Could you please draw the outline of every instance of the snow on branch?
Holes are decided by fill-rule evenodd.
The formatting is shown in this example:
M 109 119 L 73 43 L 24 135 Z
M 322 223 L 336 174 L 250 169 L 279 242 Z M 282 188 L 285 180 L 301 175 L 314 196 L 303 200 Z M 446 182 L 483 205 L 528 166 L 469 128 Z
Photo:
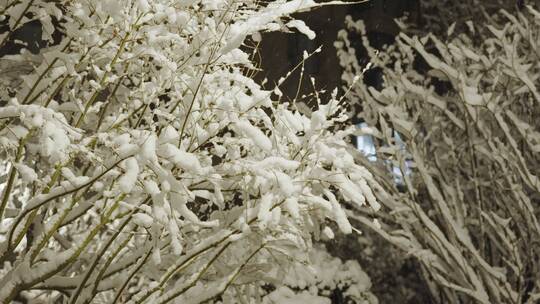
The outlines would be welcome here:
M 25 51 L 8 59 L 28 66 L 14 88 L 2 88 L 4 105 L 0 110 L 0 176 L 0 223 L 0 301 L 66 301 L 70 303 L 165 303 L 180 298 L 195 303 L 220 296 L 231 298 L 253 289 L 249 302 L 263 300 L 263 283 L 283 284 L 281 273 L 263 273 L 256 268 L 279 255 L 279 267 L 291 270 L 300 257 L 307 257 L 313 242 L 320 234 L 335 235 L 327 223 L 336 221 L 341 232 L 352 233 L 342 202 L 353 201 L 355 208 L 380 208 L 369 186 L 376 183 L 348 153 L 346 139 L 352 130 L 340 130 L 340 123 L 347 119 L 335 94 L 331 100 L 321 100 L 310 118 L 297 110 L 294 103 L 282 103 L 274 98 L 273 90 L 265 90 L 244 72 L 255 65 L 241 46 L 257 32 L 283 30 L 292 27 L 311 38 L 315 35 L 304 23 L 291 17 L 293 13 L 339 2 L 319 3 L 310 0 L 268 1 L 182 0 L 140 0 L 44 1 L 46 0 L 13 1 L 2 13 L 10 30 L 0 38 L 0 47 L 22 25 L 39 19 L 47 45 L 35 56 Z M 51 33 L 57 31 L 61 41 L 51 40 Z

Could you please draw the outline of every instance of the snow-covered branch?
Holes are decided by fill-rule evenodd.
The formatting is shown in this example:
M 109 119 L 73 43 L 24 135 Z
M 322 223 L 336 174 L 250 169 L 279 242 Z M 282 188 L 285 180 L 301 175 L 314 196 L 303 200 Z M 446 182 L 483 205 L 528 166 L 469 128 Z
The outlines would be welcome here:
M 264 275 L 241 288 L 227 288 L 253 274 L 248 270 L 270 258 L 273 250 L 307 258 L 313 236 L 334 234 L 326 223 L 335 221 L 340 232 L 352 233 L 342 202 L 349 201 L 357 208 L 380 208 L 369 185 L 375 182 L 365 168 L 355 163 L 345 147 L 352 129 L 338 131 L 346 118 L 336 92 L 330 100 L 319 100 L 310 117 L 299 112 L 295 103 L 283 103 L 273 90 L 265 90 L 244 71 L 256 68 L 242 44 L 259 37 L 260 32 L 295 29 L 313 39 L 314 33 L 302 22 L 294 19 L 291 14 L 338 2 L 320 4 L 310 0 L 266 1 L 191 0 L 187 1 L 147 0 L 52 1 L 18 1 L 4 10 L 10 30 L 0 43 L 22 24 L 39 19 L 47 45 L 37 56 L 24 52 L 8 59 L 29 66 L 30 73 L 20 75 L 19 86 L 0 97 L 6 105 L 0 108 L 0 148 L 7 181 L 1 182 L 0 229 L 0 303 L 26 298 L 30 301 L 88 303 L 97 301 L 145 303 L 168 302 L 207 288 L 209 293 L 189 301 L 229 297 L 247 287 L 260 290 L 265 281 L 281 285 L 280 274 Z M 281 268 L 287 269 L 295 263 L 282 254 Z M 62 41 L 56 41 L 49 36 L 56 30 Z M 253 294 L 253 301 L 260 300 L 265 294 Z

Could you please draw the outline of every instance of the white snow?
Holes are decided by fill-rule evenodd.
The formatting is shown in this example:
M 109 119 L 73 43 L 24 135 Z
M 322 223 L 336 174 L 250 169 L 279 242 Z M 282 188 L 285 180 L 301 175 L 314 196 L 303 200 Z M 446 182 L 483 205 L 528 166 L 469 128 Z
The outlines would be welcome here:
M 180 231 L 176 222 L 174 219 L 170 219 L 169 222 L 169 232 L 171 235 L 171 245 L 173 249 L 173 251 L 176 255 L 180 255 L 183 251 L 183 247 L 180 241 Z
M 270 193 L 265 193 L 261 198 L 259 202 L 259 208 L 257 216 L 257 218 L 259 221 L 259 226 L 262 228 L 266 227 L 271 219 L 272 219 L 272 215 L 270 209 L 272 206 L 273 195 Z
M 363 194 L 370 205 L 375 211 L 378 211 L 381 207 L 381 206 L 372 192 L 370 187 L 368 185 L 364 179 L 358 180 L 358 184 Z
M 284 203 L 284 206 L 288 213 L 294 218 L 298 218 L 300 217 L 300 213 L 299 208 L 298 201 L 296 197 L 290 197 L 286 199 Z
M 482 97 L 478 92 L 478 88 L 464 85 L 463 88 L 464 100 L 469 104 L 475 106 L 479 106 L 484 104 L 483 98 Z
M 262 168 L 270 168 L 284 170 L 296 170 L 300 164 L 300 162 L 292 160 L 289 160 L 282 157 L 276 156 L 270 156 L 261 161 L 257 163 L 257 167 L 258 166 Z
M 262 150 L 269 153 L 272 149 L 272 143 L 268 137 L 258 128 L 254 127 L 248 120 L 244 119 L 236 123 L 236 127 L 247 137 L 252 140 L 254 144 Z
M 36 181 L 38 177 L 36 173 L 33 169 L 22 163 L 15 163 L 14 165 L 17 170 L 19 173 L 24 183 L 30 183 Z
M 292 195 L 296 192 L 296 188 L 293 181 L 290 176 L 282 172 L 276 171 L 274 171 L 275 177 L 276 175 L 278 185 L 281 192 L 285 197 L 288 197 Z
M 334 233 L 330 227 L 326 226 L 323 230 L 324 231 L 322 231 L 325 236 L 329 239 L 334 239 L 335 236 Z
M 161 263 L 161 257 L 160 248 L 155 246 L 152 251 L 151 257 L 152 261 L 155 265 L 160 265 Z
M 15 117 L 19 116 L 20 111 L 18 106 L 5 106 L 0 108 L 0 119 L 8 118 L 11 117 Z
M 131 158 L 126 159 L 123 163 L 125 167 L 125 173 L 119 178 L 118 183 L 121 190 L 125 193 L 130 193 L 135 185 L 136 183 L 139 172 L 139 164 L 135 158 L 131 157 Z
M 271 30 L 268 27 L 272 22 L 278 20 L 282 17 L 289 15 L 295 12 L 312 8 L 317 6 L 318 4 L 312 0 L 292 0 L 292 1 L 276 3 L 271 3 L 264 9 L 252 15 L 247 20 L 234 23 L 231 27 L 227 45 L 222 50 L 222 54 L 227 53 L 234 49 L 238 48 L 243 42 L 247 36 L 253 33 L 262 31 L 263 30 Z
M 162 144 L 168 143 L 172 143 L 178 140 L 179 136 L 178 132 L 175 128 L 170 125 L 169 125 L 164 128 L 159 137 L 159 143 Z
M 171 144 L 165 144 L 160 146 L 159 154 L 163 157 L 168 159 L 176 165 L 181 168 L 187 171 L 195 173 L 200 173 L 201 165 L 198 159 L 195 154 L 183 151 L 179 149 L 175 146 Z
M 156 147 L 157 140 L 156 135 L 152 133 L 144 137 L 140 152 L 140 156 L 145 160 L 153 163 L 157 162 Z
M 313 40 L 316 36 L 315 32 L 310 29 L 302 20 L 292 20 L 287 23 L 288 28 L 289 27 L 293 27 L 297 29 L 300 32 L 305 35 L 311 40 Z
M 153 222 L 153 218 L 149 215 L 145 213 L 137 213 L 132 216 L 134 224 L 147 228 L 149 228 L 152 226 Z
M 124 133 L 115 137 L 113 141 L 116 146 L 120 147 L 124 145 L 129 144 L 131 137 L 132 136 L 128 133 Z
M 156 182 L 155 182 L 152 180 L 145 180 L 143 183 L 146 192 L 151 195 L 156 195 L 160 193 L 160 191 L 159 187 Z
M 337 224 L 339 228 L 343 233 L 348 234 L 352 233 L 352 227 L 349 221 L 345 212 L 341 207 L 338 202 L 334 194 L 328 190 L 323 191 L 328 198 L 332 206 L 334 219 Z

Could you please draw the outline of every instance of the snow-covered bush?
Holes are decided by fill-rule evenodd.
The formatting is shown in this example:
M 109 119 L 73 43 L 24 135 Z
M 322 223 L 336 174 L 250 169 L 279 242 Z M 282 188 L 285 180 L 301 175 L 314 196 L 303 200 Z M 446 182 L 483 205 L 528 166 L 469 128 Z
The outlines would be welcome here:
M 336 303 L 354 303 L 363 304 L 378 303 L 373 294 L 368 291 L 371 286 L 370 279 L 357 262 L 350 260 L 344 263 L 338 258 L 333 257 L 321 247 L 317 245 L 309 255 L 310 263 L 298 263 L 288 271 L 284 279 L 284 285 L 274 290 L 264 297 L 262 303 L 319 303 L 323 304 Z M 335 298 L 334 302 L 330 301 Z
M 38 54 L 24 53 L 0 58 L 3 65 L 22 67 L 20 72 L 3 75 L 0 103 L 0 171 L 0 302 L 46 303 L 165 303 L 173 301 L 184 303 L 242 299 L 252 304 L 258 296 L 249 292 L 269 283 L 280 289 L 289 269 L 299 263 L 308 263 L 313 239 L 353 230 L 340 203 L 345 200 L 358 209 L 380 207 L 370 188 L 377 183 L 365 168 L 355 163 L 346 149 L 346 139 L 353 130 L 336 130 L 333 125 L 346 119 L 335 93 L 330 101 L 320 101 L 309 117 L 297 111 L 295 103 L 281 103 L 279 85 L 272 91 L 265 91 L 249 77 L 255 68 L 248 54 L 240 48 L 246 39 L 260 40 L 260 32 L 292 29 L 313 36 L 303 22 L 288 17 L 294 12 L 319 6 L 312 0 L 270 1 L 186 0 L 93 0 L 89 1 L 1 0 L 0 15 L 10 28 L 0 36 L 0 48 L 16 29 L 33 20 L 40 20 L 48 46 Z M 352 296 L 360 296 L 367 285 L 357 290 L 350 289 Z M 61 32 L 60 42 L 54 44 L 53 31 Z M 340 227 L 334 233 L 329 227 Z
M 405 186 L 400 192 L 384 170 L 375 175 L 384 189 L 375 193 L 383 204 L 380 230 L 366 214 L 360 213 L 349 216 L 374 229 L 383 237 L 417 259 L 422 265 L 421 271 L 435 300 L 445 303 L 538 303 L 540 296 L 540 182 L 538 174 L 540 166 L 540 94 L 538 87 L 540 72 L 540 12 L 529 6 L 523 11 L 512 14 L 504 10 L 490 17 L 487 24 L 468 23 L 465 27 L 450 26 L 444 36 L 429 34 L 419 38 L 402 33 L 397 38 L 396 43 L 379 52 L 371 47 L 366 39 L 362 23 L 348 20 L 347 29 L 362 40 L 371 57 L 372 68 L 381 70 L 383 86 L 378 89 L 358 81 L 349 95 L 351 102 L 358 104 L 360 109 L 359 117 L 369 125 L 358 133 L 373 135 L 378 147 L 377 156 L 383 167 L 390 163 L 406 171 L 406 160 L 412 165 L 412 174 L 403 174 Z M 349 40 L 349 33 L 343 30 L 336 45 L 344 70 L 343 79 L 350 84 L 367 68 L 358 64 Z M 395 141 L 395 131 L 403 138 L 404 146 Z

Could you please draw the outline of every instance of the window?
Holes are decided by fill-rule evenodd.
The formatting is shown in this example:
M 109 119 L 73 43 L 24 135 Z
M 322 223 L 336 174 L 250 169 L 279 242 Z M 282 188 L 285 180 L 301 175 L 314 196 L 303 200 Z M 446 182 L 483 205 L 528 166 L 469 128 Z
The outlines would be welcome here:
M 373 162 L 377 161 L 377 154 L 374 139 L 372 135 L 365 134 L 356 137 L 354 141 L 356 148 L 360 151 L 366 156 L 369 161 Z M 404 185 L 403 175 L 399 166 L 391 164 L 390 160 L 385 160 L 385 164 L 388 166 L 392 173 L 396 185 L 400 186 Z M 402 153 L 406 153 L 406 146 L 398 132 L 394 130 L 394 137 L 395 143 L 400 149 Z M 412 161 L 408 159 L 405 162 L 405 174 L 410 175 L 412 171 L 411 170 Z M 364 122 L 357 124 L 357 128 L 366 128 L 369 126 Z

